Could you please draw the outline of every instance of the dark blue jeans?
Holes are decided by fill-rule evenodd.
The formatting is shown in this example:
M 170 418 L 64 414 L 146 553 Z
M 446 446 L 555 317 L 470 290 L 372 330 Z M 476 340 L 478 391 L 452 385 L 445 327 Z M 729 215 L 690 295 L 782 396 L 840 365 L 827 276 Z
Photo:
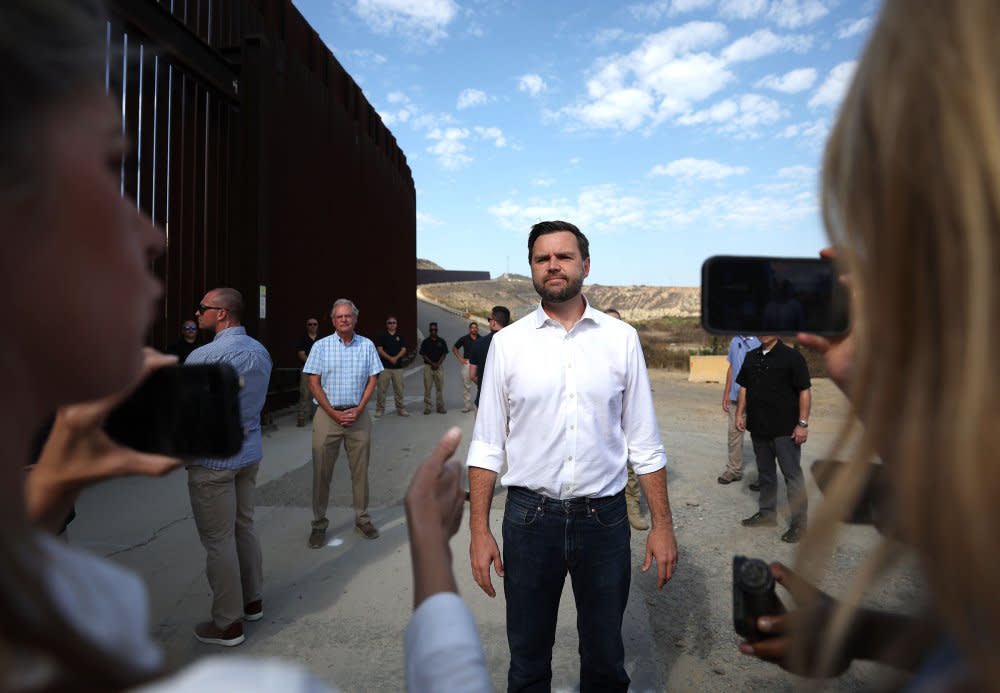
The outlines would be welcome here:
M 550 691 L 552 678 L 551 661 L 559 602 L 567 571 L 571 577 L 576 604 L 579 641 L 581 693 L 627 691 L 630 680 L 624 669 L 624 648 L 621 630 L 631 577 L 630 536 L 624 493 L 605 498 L 559 501 L 513 486 L 508 491 L 503 526 L 504 587 L 507 616 L 507 634 L 511 657 L 507 691 Z

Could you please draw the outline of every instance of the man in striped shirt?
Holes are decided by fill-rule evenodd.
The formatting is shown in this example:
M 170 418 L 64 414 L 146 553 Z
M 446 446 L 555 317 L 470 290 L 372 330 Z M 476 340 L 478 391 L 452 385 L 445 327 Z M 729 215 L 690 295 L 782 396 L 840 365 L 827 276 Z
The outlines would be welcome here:
M 308 544 L 312 548 L 321 548 L 325 543 L 329 523 L 326 516 L 332 472 L 343 440 L 347 453 L 351 474 L 356 530 L 367 539 L 376 539 L 380 535 L 372 523 L 367 510 L 369 494 L 368 469 L 370 452 L 371 420 L 364 410 L 375 389 L 378 374 L 384 369 L 372 341 L 355 333 L 358 310 L 351 300 L 341 298 L 335 302 L 331 314 L 335 334 L 315 342 L 303 369 L 309 378 L 309 388 L 318 407 L 313 419 L 313 492 L 312 499 L 314 518 Z

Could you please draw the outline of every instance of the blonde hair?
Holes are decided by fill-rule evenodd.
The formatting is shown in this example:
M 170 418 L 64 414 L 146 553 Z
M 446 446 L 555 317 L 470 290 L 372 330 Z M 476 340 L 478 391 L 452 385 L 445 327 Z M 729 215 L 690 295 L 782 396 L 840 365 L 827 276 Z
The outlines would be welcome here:
M 887 0 L 830 136 L 825 155 L 822 189 L 825 224 L 854 288 L 854 369 L 850 398 L 864 425 L 851 472 L 820 511 L 799 556 L 799 567 L 814 578 L 831 545 L 838 517 L 845 513 L 862 482 L 864 463 L 879 453 L 886 462 L 892 528 L 916 553 L 929 587 L 933 617 L 958 644 L 980 687 L 1000 691 L 1000 664 L 991 635 L 1000 615 L 994 587 L 1000 580 L 1000 475 L 991 466 L 1000 454 L 1000 431 L 995 412 L 995 346 L 1000 342 L 1000 109 L 1000 4 L 994 0 Z M 848 602 L 856 602 L 895 552 L 887 545 L 872 561 Z M 841 613 L 833 629 L 843 635 L 850 617 Z

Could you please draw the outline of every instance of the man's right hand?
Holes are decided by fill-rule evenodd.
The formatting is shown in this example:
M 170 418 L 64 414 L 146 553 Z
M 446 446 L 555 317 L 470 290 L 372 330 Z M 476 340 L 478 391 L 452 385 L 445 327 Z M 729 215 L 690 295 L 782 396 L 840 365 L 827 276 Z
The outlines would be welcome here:
M 722 408 L 724 412 L 728 414 L 730 410 L 731 402 L 727 394 L 723 396 L 722 404 Z
M 489 530 L 473 532 L 470 547 L 470 557 L 473 576 L 476 582 L 490 598 L 497 596 L 492 584 L 490 572 L 491 566 L 495 568 L 497 575 L 503 578 L 504 572 L 500 551 L 495 539 Z
M 737 410 L 735 418 L 735 425 L 738 431 L 742 432 L 746 432 L 746 422 L 742 412 Z

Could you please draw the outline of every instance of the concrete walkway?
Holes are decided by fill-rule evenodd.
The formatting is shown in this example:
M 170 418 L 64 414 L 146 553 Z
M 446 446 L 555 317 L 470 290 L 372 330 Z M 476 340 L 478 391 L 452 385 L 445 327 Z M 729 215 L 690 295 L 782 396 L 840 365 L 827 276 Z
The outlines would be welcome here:
M 295 414 L 279 415 L 264 439 L 264 458 L 258 478 L 256 524 L 261 536 L 265 566 L 264 619 L 246 626 L 247 643 L 229 650 L 197 643 L 191 634 L 194 623 L 209 618 L 210 594 L 204 572 L 204 555 L 192 519 L 183 470 L 163 479 L 122 479 L 91 489 L 79 499 L 77 519 L 69 529 L 70 541 L 128 566 L 143 576 L 149 588 L 155 635 L 176 664 L 210 653 L 284 657 L 304 663 L 319 676 L 346 691 L 391 691 L 403 689 L 403 634 L 412 609 L 411 571 L 402 499 L 413 471 L 449 426 L 461 426 L 464 436 L 459 455 L 464 461 L 474 415 L 461 413 L 461 381 L 453 355 L 445 361 L 447 414 L 423 415 L 421 367 L 411 367 L 406 379 L 408 418 L 395 416 L 390 399 L 386 416 L 375 420 L 370 475 L 372 517 L 382 536 L 369 542 L 354 531 L 347 461 L 339 461 L 332 480 L 329 545 L 319 551 L 306 548 L 311 518 L 311 429 L 295 427 Z M 469 530 L 466 521 L 452 543 L 455 570 L 461 592 L 475 614 L 496 691 L 505 689 L 508 659 L 502 589 L 495 579 L 499 597 L 490 600 L 473 582 L 468 561 Z M 639 571 L 646 533 L 633 533 L 633 588 L 625 618 L 626 665 L 636 691 L 665 690 L 654 650 L 649 611 L 657 605 L 635 584 L 656 579 Z M 573 690 L 577 682 L 578 661 L 574 603 L 568 583 L 561 605 L 553 665 L 556 690 Z M 418 309 L 423 333 L 429 320 L 436 320 L 449 346 L 466 331 L 467 322 L 423 303 Z M 491 522 L 498 538 L 504 498 L 502 491 L 495 499 Z

